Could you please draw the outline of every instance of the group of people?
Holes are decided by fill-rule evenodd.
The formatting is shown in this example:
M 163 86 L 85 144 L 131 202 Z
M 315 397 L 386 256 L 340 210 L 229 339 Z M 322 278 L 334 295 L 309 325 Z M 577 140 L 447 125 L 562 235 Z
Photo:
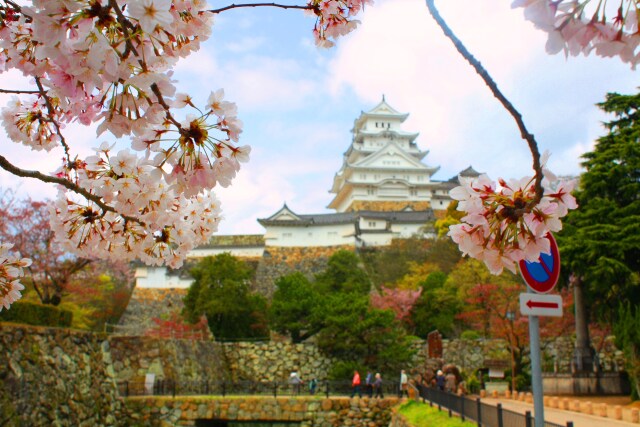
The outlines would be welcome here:
M 376 373 L 374 377 L 372 372 L 368 370 L 365 380 L 365 394 L 370 398 L 384 398 L 383 389 L 383 381 L 380 373 Z M 359 397 L 362 397 L 361 384 L 361 378 L 359 372 L 355 369 L 352 381 L 352 392 L 351 397 L 355 397 L 356 393 Z M 401 398 L 405 394 L 408 398 L 408 378 L 405 370 L 401 370 L 399 388 L 399 394 Z
M 370 398 L 384 398 L 383 387 L 383 381 L 380 373 L 374 373 L 368 370 L 364 382 L 364 394 Z M 297 371 L 293 371 L 290 375 L 288 382 L 291 386 L 294 395 L 300 395 L 304 383 Z M 359 372 L 355 369 L 351 384 L 352 388 L 351 398 L 356 395 L 363 397 L 362 382 Z M 405 370 L 401 370 L 399 385 L 399 396 L 409 396 L 408 391 L 408 378 Z M 318 382 L 316 378 L 312 378 L 308 383 L 308 390 L 311 395 L 315 394 L 317 388 Z
M 300 394 L 303 385 L 303 381 L 299 375 L 296 371 L 291 372 L 289 379 L 289 383 L 292 387 L 293 394 L 298 395 Z M 308 384 L 309 394 L 314 395 L 316 391 L 318 382 L 316 378 L 312 378 Z

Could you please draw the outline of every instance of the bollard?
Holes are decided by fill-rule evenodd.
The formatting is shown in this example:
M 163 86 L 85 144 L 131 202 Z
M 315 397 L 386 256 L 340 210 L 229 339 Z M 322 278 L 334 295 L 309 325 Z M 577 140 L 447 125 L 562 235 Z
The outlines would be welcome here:
M 607 405 L 604 403 L 600 403 L 595 405 L 595 414 L 598 416 L 602 417 L 606 417 L 608 416 L 607 411 Z
M 484 389 L 483 388 L 480 392 L 480 398 L 485 398 L 487 393 L 488 392 Z
M 622 418 L 622 408 L 620 405 L 616 405 L 613 409 L 613 418 L 617 420 L 621 420 Z
M 510 390 L 507 389 L 505 392 L 505 396 L 503 396 L 507 399 L 510 399 L 511 398 L 511 394 Z
M 572 411 L 579 412 L 580 410 L 580 401 L 578 400 L 572 400 L 570 403 L 570 410 Z
M 561 402 L 561 409 L 565 410 L 569 410 L 569 399 L 567 398 L 563 398 Z
M 525 402 L 528 403 L 533 403 L 533 397 L 532 393 L 528 392 L 525 396 Z
M 592 415 L 593 413 L 593 406 L 592 402 L 588 401 L 582 403 L 580 408 L 582 413 L 589 414 L 587 415 Z
M 498 398 L 498 392 L 497 390 L 493 390 L 491 393 L 491 397 L 494 398 Z

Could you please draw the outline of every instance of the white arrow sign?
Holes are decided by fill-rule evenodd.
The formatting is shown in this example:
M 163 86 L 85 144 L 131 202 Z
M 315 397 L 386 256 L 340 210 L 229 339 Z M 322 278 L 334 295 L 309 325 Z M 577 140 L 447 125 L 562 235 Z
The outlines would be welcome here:
M 522 293 L 520 296 L 520 310 L 522 315 L 533 316 L 541 316 L 562 317 L 562 299 L 560 295 L 548 295 L 529 293 Z

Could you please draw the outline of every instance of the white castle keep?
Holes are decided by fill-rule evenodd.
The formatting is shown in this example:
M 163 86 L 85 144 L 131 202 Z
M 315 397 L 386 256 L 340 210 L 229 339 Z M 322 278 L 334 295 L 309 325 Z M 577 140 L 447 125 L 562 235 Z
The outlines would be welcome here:
M 330 192 L 335 195 L 328 208 L 335 209 L 336 213 L 306 214 L 296 213 L 286 205 L 269 217 L 257 220 L 266 229 L 263 235 L 214 236 L 209 244 L 194 249 L 188 258 L 195 259 L 227 252 L 239 257 L 258 259 L 270 248 L 323 247 L 360 247 L 389 245 L 394 238 L 406 238 L 414 236 L 430 237 L 424 226 L 443 214 L 451 200 L 448 191 L 459 184 L 459 177 L 479 175 L 470 167 L 448 181 L 431 180 L 439 168 L 426 165 L 422 161 L 428 153 L 417 146 L 416 140 L 419 134 L 405 131 L 401 128 L 408 115 L 397 111 L 388 104 L 383 96 L 382 101 L 368 112 L 362 112 L 354 122 L 352 141 L 344 155 L 343 164 L 335 176 Z M 136 286 L 140 288 L 187 288 L 192 280 L 183 275 L 173 274 L 164 267 L 139 267 L 136 272 Z

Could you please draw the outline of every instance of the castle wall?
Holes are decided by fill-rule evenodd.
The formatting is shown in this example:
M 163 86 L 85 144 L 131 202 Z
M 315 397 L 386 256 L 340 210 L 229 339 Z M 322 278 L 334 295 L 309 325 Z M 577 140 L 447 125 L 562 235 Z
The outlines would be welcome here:
M 343 245 L 341 246 L 319 247 L 292 247 L 288 248 L 278 247 L 269 247 L 266 249 L 263 257 L 257 268 L 255 282 L 254 286 L 256 291 L 268 297 L 272 295 L 275 290 L 275 281 L 281 276 L 295 272 L 301 272 L 310 278 L 323 271 L 326 267 L 330 256 L 338 250 L 354 250 L 354 247 L 349 245 Z
M 32 426 L 69 426 L 92 427 L 125 425 L 125 408 L 117 395 L 109 342 L 106 335 L 66 329 L 36 327 L 6 323 L 0 323 L 0 418 L 5 426 L 13 427 Z

